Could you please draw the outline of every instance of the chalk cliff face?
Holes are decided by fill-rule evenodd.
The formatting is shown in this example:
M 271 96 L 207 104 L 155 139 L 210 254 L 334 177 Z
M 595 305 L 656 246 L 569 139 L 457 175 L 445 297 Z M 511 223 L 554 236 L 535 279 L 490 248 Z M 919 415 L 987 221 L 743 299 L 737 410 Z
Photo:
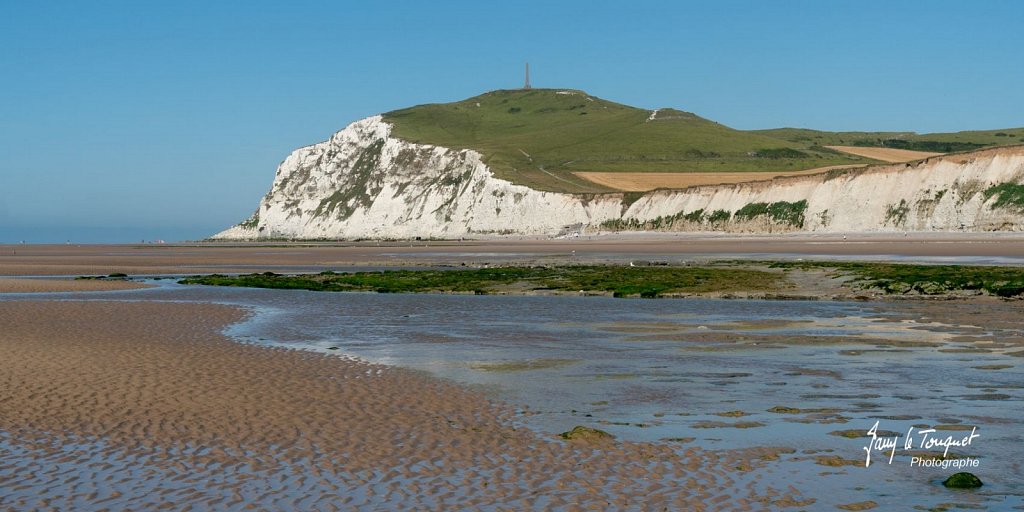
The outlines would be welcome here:
M 495 178 L 476 152 L 409 143 L 390 136 L 391 127 L 377 115 L 351 124 L 328 140 L 293 152 L 279 167 L 272 187 L 250 219 L 215 236 L 220 239 L 276 238 L 387 238 L 424 237 L 453 238 L 483 234 L 554 234 L 571 224 L 596 225 L 620 215 L 619 199 L 587 202 L 571 195 L 537 191 Z
M 391 127 L 378 115 L 351 124 L 324 142 L 296 150 L 278 168 L 274 183 L 251 218 L 214 236 L 218 239 L 327 238 L 454 238 L 484 235 L 561 235 L 613 230 L 664 230 L 752 232 L 814 231 L 819 232 L 1024 230 L 1024 206 L 1007 198 L 1022 191 L 1012 186 L 1024 184 L 1024 147 L 1000 148 L 930 159 L 912 164 L 897 164 L 748 183 L 635 194 L 576 195 L 538 191 L 495 178 L 476 151 L 415 144 L 391 137 Z

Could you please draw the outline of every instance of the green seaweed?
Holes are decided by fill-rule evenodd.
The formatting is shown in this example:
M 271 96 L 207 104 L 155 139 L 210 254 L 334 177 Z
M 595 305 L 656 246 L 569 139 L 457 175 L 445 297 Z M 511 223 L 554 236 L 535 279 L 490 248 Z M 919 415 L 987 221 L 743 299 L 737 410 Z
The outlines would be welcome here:
M 780 287 L 784 278 L 779 274 L 757 270 L 729 268 L 584 266 L 564 267 L 504 267 L 458 270 L 406 270 L 371 272 L 306 274 L 287 276 L 270 273 L 229 276 L 220 275 L 194 276 L 181 280 L 181 284 L 194 284 L 322 291 L 370 291 L 382 293 L 438 292 L 488 294 L 515 285 L 518 289 L 563 292 L 598 292 L 609 293 L 616 297 L 637 297 L 652 298 L 671 293 L 693 293 L 770 290 Z
M 980 479 L 974 474 L 967 472 L 959 472 L 952 475 L 943 482 L 943 485 L 948 488 L 956 488 L 960 489 L 977 488 L 984 485 Z
M 576 426 L 570 431 L 564 432 L 560 434 L 560 437 L 567 440 L 578 440 L 591 442 L 594 441 L 608 441 L 614 439 L 613 435 L 601 430 L 582 426 Z
M 1014 297 L 1024 294 L 1024 268 L 1013 267 L 951 265 L 934 265 L 848 262 L 772 262 L 767 265 L 772 268 L 832 269 L 855 278 L 849 283 L 864 289 L 877 289 L 888 294 L 905 294 L 938 295 L 961 291 L 982 291 L 1000 297 Z

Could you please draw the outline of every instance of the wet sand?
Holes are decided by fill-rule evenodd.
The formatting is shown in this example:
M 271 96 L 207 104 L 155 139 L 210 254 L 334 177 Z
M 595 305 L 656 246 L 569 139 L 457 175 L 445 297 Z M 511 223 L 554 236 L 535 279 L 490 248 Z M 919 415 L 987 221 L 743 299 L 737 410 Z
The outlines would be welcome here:
M 794 487 L 772 488 L 764 474 L 774 449 L 716 451 L 617 441 L 589 444 L 544 437 L 514 424 L 514 411 L 464 388 L 411 371 L 330 355 L 241 344 L 218 333 L 225 325 L 242 319 L 246 312 L 227 306 L 162 302 L 50 301 L 8 301 L 0 309 L 0 382 L 4 382 L 0 415 L 0 508 L 154 508 L 170 504 L 177 509 L 243 508 L 340 509 L 393 507 L 446 509 L 555 507 L 572 510 L 643 507 L 700 510 L 747 510 L 813 504 Z
M 464 241 L 424 241 L 321 243 L 296 243 L 157 245 L 0 245 L 0 275 L 105 275 L 116 272 L 131 274 L 181 274 L 307 270 L 312 271 L 349 266 L 411 266 L 466 263 L 511 262 L 535 264 L 625 262 L 640 259 L 678 261 L 715 258 L 759 258 L 796 257 L 855 258 L 961 260 L 1010 260 L 1024 263 L 1024 233 L 918 233 L 835 235 L 781 235 L 770 236 L 676 233 L 627 233 L 559 240 L 525 238 Z
M 72 292 L 107 291 L 146 288 L 150 286 L 143 283 L 128 281 L 104 280 L 41 279 L 15 278 L 0 278 L 0 293 L 31 293 Z
M 813 506 L 813 481 L 791 487 L 784 466 L 772 461 L 792 448 L 759 447 L 740 450 L 712 450 L 684 443 L 569 442 L 521 426 L 522 414 L 469 389 L 414 371 L 328 354 L 239 343 L 219 333 L 247 313 L 228 306 L 158 301 L 38 300 L 21 297 L 0 304 L 0 505 L 0 509 L 153 509 L 170 504 L 181 509 L 244 508 L 343 510 L 395 508 L 600 509 L 638 507 L 703 510 L 755 510 Z M 1020 258 L 1024 251 L 1024 235 L 831 236 L 753 237 L 664 234 L 616 235 L 592 239 L 326 244 L 0 246 L 0 275 L 190 274 L 208 272 L 312 271 L 348 266 L 416 266 L 503 263 L 619 262 L 636 259 L 760 258 L 829 255 L 844 257 Z M 947 302 L 919 301 L 914 307 L 920 319 L 951 318 L 1019 333 L 1019 315 L 990 307 L 994 299 L 972 298 Z M 139 283 L 37 279 L 0 279 L 0 292 L 110 289 Z M 1024 338 L 1009 335 L 984 349 L 1018 355 Z M 810 278 L 796 284 L 802 291 L 835 292 Z M 976 343 L 971 333 L 956 332 L 953 339 Z

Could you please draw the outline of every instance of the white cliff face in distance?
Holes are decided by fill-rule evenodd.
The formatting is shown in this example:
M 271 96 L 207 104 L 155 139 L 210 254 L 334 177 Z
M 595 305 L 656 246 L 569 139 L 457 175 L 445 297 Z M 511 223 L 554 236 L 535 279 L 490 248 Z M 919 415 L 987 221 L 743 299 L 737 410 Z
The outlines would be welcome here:
M 1007 184 L 1024 184 L 1024 147 L 1008 147 L 928 159 L 917 163 L 886 165 L 748 183 L 624 194 L 581 195 L 538 191 L 494 177 L 477 152 L 405 142 L 391 136 L 391 126 L 378 115 L 353 123 L 324 142 L 295 150 L 278 168 L 273 185 L 251 218 L 216 235 L 213 239 L 336 239 L 455 238 L 488 235 L 558 235 L 615 230 L 717 231 L 762 233 L 802 231 L 821 232 L 933 231 L 1024 231 L 1024 207 L 999 200 Z

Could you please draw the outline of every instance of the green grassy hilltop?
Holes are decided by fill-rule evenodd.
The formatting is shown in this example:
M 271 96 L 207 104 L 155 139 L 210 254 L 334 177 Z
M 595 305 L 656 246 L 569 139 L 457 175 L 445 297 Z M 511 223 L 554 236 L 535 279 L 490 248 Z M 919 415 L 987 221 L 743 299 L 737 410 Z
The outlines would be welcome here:
M 537 189 L 562 192 L 604 192 L 610 189 L 575 176 L 575 171 L 622 172 L 685 172 L 794 171 L 833 165 L 870 164 L 875 160 L 834 151 L 823 147 L 832 144 L 886 146 L 887 140 L 914 134 L 855 133 L 851 135 L 792 129 L 756 131 L 739 131 L 688 112 L 671 109 L 647 110 L 607 101 L 578 90 L 546 89 L 498 90 L 453 103 L 422 105 L 385 113 L 384 118 L 394 126 L 393 135 L 412 142 L 477 150 L 499 177 Z M 1017 143 L 1016 137 L 995 137 L 994 131 L 991 137 L 961 141 L 980 144 Z M 1024 135 L 1024 130 L 1013 130 L 1014 135 Z M 966 149 L 960 145 L 946 151 Z M 914 136 L 926 141 L 928 136 Z

